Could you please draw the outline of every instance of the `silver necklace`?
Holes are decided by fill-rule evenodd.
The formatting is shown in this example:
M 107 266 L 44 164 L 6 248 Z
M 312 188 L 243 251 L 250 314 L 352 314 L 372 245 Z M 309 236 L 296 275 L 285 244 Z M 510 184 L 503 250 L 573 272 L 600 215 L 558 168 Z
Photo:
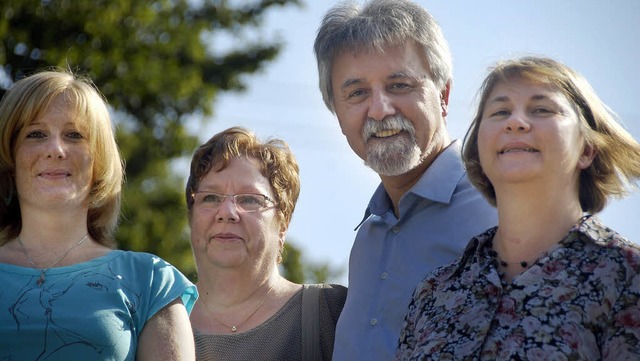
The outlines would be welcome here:
M 59 257 L 54 263 L 49 266 L 45 268 L 39 268 L 35 263 L 31 257 L 30 257 L 24 244 L 19 236 L 17 238 L 23 252 L 30 264 L 35 268 L 40 271 L 40 276 L 36 283 L 40 287 L 45 281 L 45 273 L 55 266 L 60 262 L 73 250 L 82 244 L 88 237 L 88 232 L 77 242 Z
M 214 320 L 223 325 L 229 328 L 233 334 L 238 330 L 238 328 L 244 324 L 256 314 L 258 310 L 262 307 L 267 297 L 277 282 L 276 280 L 271 286 L 256 309 L 243 321 L 238 324 L 234 325 L 229 325 L 223 322 L 214 316 L 212 312 L 208 307 L 204 299 L 204 294 L 201 294 L 199 299 L 205 308 L 207 312 Z

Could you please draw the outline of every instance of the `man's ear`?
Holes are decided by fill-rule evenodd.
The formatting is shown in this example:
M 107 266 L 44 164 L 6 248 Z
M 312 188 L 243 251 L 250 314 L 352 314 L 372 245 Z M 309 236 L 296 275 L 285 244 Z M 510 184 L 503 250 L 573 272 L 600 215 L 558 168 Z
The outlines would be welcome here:
M 442 116 L 443 118 L 447 116 L 448 114 L 448 107 L 449 97 L 451 86 L 451 81 L 448 81 L 445 85 L 445 86 L 441 92 L 440 97 L 440 103 L 442 111 Z

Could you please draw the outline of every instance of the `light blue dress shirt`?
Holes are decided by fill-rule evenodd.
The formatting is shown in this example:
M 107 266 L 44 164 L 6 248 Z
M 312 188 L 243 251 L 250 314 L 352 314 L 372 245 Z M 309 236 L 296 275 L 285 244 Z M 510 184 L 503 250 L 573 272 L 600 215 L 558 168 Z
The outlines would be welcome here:
M 393 207 L 385 189 L 380 185 L 374 193 L 367 208 L 363 222 L 359 228 L 351 251 L 349 263 L 349 286 L 347 300 L 338 322 L 333 357 L 333 361 L 376 360 L 393 360 L 401 329 L 414 289 L 428 273 L 438 266 L 448 264 L 461 255 L 470 239 L 497 224 L 497 212 L 469 182 L 460 156 L 461 142 L 456 140 L 438 156 L 418 182 L 400 199 L 399 206 L 401 218 L 397 219 L 393 212 Z

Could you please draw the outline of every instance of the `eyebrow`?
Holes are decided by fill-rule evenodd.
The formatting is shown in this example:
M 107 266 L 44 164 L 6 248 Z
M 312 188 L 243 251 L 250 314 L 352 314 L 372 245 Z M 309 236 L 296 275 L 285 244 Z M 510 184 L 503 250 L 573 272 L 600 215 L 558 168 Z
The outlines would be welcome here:
M 508 96 L 498 96 L 488 101 L 487 103 L 502 102 L 506 102 L 510 100 Z M 540 100 L 551 99 L 551 98 L 545 95 L 541 94 L 537 94 L 531 97 L 532 100 Z
M 418 79 L 418 78 L 408 73 L 403 71 L 399 71 L 388 76 L 386 80 L 392 80 L 400 78 L 407 78 Z M 365 81 L 361 78 L 351 78 L 344 81 L 339 89 L 343 90 L 355 84 L 365 83 L 363 82 Z

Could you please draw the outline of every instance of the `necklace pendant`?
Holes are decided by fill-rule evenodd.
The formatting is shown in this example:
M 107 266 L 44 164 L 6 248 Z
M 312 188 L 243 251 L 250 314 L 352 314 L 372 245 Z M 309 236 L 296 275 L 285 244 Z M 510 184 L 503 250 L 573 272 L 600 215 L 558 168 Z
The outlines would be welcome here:
M 236 332 L 237 331 L 237 327 L 236 326 L 232 326 L 231 329 L 232 332 Z
M 42 285 L 45 281 L 45 276 L 43 272 L 41 272 L 40 277 L 36 282 L 36 283 L 39 287 L 42 286 Z

